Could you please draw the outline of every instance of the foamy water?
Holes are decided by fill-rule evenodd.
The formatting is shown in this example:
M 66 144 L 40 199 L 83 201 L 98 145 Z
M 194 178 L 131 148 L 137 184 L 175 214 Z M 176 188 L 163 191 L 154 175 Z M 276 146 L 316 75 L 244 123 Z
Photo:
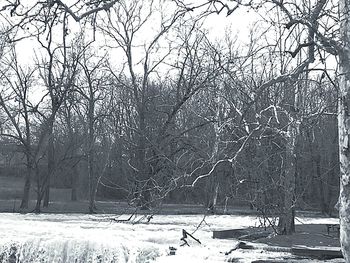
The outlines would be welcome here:
M 286 253 L 265 252 L 258 250 L 247 251 L 241 250 L 236 250 L 226 257 L 225 252 L 229 251 L 236 244 L 236 240 L 226 240 L 212 239 L 212 230 L 240 228 L 257 225 L 257 219 L 253 216 L 233 216 L 223 215 L 206 217 L 204 221 L 194 235 L 202 244 L 188 238 L 190 246 L 181 247 L 182 228 L 191 233 L 196 230 L 203 217 L 199 215 L 174 215 L 168 216 L 164 215 L 154 216 L 150 223 L 133 224 L 129 223 L 118 223 L 112 220 L 110 215 L 101 215 L 95 216 L 74 214 L 70 215 L 59 215 L 47 214 L 39 215 L 29 214 L 25 215 L 17 214 L 0 214 L 0 262 L 112 262 L 182 262 L 223 262 L 233 258 L 240 259 L 242 263 L 258 259 L 289 257 Z M 324 219 L 300 218 L 301 222 L 310 223 L 337 223 L 338 219 Z M 169 246 L 178 248 L 175 256 L 169 256 Z M 127 219 L 127 215 L 118 219 Z

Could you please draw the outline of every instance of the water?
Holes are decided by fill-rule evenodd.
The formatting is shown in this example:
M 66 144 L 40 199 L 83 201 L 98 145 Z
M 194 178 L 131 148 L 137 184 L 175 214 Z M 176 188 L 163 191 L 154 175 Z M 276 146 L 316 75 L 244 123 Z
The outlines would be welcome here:
M 103 215 L 95 216 L 74 214 L 68 215 L 56 215 L 50 214 L 38 215 L 28 214 L 0 214 L 0 262 L 12 263 L 47 262 L 125 262 L 132 263 L 155 262 L 223 262 L 231 258 L 240 259 L 240 262 L 250 262 L 257 259 L 289 257 L 286 253 L 263 252 L 259 250 L 249 251 L 239 250 L 232 252 L 229 256 L 225 256 L 225 252 L 229 251 L 236 244 L 236 240 L 224 240 L 212 239 L 212 230 L 239 228 L 253 226 L 258 222 L 254 216 L 209 216 L 202 221 L 203 217 L 199 215 L 174 215 L 170 216 L 162 215 L 154 217 L 149 224 L 144 223 L 140 224 L 120 223 L 111 220 L 111 215 Z M 196 236 L 202 244 L 189 240 L 190 247 L 181 247 L 182 228 Z M 177 247 L 176 256 L 169 256 L 169 246 Z M 321 223 L 323 219 L 311 219 L 315 222 Z M 303 219 L 311 224 L 310 219 Z M 198 227 L 199 222 L 203 223 Z
M 156 259 L 162 254 L 157 246 L 145 245 L 142 247 L 133 247 L 129 248 L 121 243 L 98 242 L 91 240 L 77 239 L 55 238 L 51 239 L 45 238 L 34 238 L 21 241 L 3 243 L 0 247 L 0 262 L 7 262 L 11 263 L 20 262 L 26 263 L 33 262 L 97 262 L 134 262 L 138 263 L 145 262 L 149 262 Z
M 103 217 L 99 218 L 94 218 L 83 215 L 34 215 L 2 214 L 0 217 L 0 231 L 2 238 L 0 242 L 0 262 L 21 262 L 25 263 L 34 262 L 135 262 L 149 262 L 166 253 L 166 247 L 161 245 L 156 245 L 152 242 L 147 242 L 147 227 L 139 233 L 145 237 L 138 238 L 131 224 L 123 224 L 113 223 Z

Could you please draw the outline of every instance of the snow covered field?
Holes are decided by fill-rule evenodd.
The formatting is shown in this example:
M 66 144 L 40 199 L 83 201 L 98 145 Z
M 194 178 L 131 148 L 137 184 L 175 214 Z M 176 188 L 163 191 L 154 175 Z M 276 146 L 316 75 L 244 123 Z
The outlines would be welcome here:
M 258 222 L 255 216 L 237 216 L 221 215 L 207 216 L 204 222 L 193 235 L 201 241 L 202 245 L 188 238 L 190 247 L 180 247 L 183 228 L 191 234 L 203 219 L 202 215 L 157 215 L 148 223 L 133 224 L 127 223 L 118 223 L 110 220 L 111 215 L 91 215 L 71 214 L 67 215 L 47 214 L 38 215 L 30 214 L 0 214 L 0 262 L 19 262 L 17 261 L 8 261 L 16 255 L 16 259 L 20 262 L 162 262 L 223 262 L 234 259 L 232 262 L 250 262 L 254 260 L 261 259 L 289 257 L 288 253 L 267 252 L 260 250 L 236 250 L 226 257 L 225 252 L 229 251 L 237 243 L 233 240 L 212 239 L 212 230 L 239 228 L 254 226 Z M 304 223 L 338 223 L 338 219 L 307 218 L 297 218 Z M 177 248 L 175 257 L 169 255 L 169 245 Z M 118 219 L 125 219 L 129 216 L 123 216 Z

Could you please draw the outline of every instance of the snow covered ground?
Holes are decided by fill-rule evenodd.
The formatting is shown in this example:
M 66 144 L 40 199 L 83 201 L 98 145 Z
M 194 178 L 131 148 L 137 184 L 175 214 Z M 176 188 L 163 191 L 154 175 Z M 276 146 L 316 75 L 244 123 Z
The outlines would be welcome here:
M 17 262 L 8 260 L 14 259 L 14 254 L 19 262 L 159 262 L 179 262 L 183 263 L 190 262 L 223 262 L 231 260 L 233 262 L 251 262 L 252 260 L 272 258 L 276 259 L 291 256 L 287 253 L 268 252 L 261 250 L 236 250 L 226 257 L 225 252 L 229 251 L 236 244 L 236 240 L 228 240 L 212 239 L 212 230 L 242 228 L 255 225 L 259 221 L 253 216 L 221 215 L 207 216 L 194 236 L 200 240 L 202 244 L 188 238 L 190 247 L 180 247 L 183 228 L 190 233 L 196 230 L 204 216 L 198 215 L 157 215 L 148 223 L 133 224 L 127 223 L 118 223 L 110 219 L 112 215 L 91 215 L 71 214 L 67 215 L 47 214 L 36 215 L 32 214 L 8 214 L 0 214 L 0 262 Z M 338 219 L 307 218 L 297 218 L 304 223 L 338 223 Z M 175 256 L 169 256 L 169 246 L 178 248 Z M 127 215 L 118 218 L 127 219 Z M 309 260 L 305 262 L 313 262 Z

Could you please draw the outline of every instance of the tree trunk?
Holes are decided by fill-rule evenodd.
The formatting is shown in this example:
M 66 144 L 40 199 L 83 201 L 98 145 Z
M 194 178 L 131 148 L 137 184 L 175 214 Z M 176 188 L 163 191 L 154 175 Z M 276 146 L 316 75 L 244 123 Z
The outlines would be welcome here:
M 55 167 L 54 161 L 55 163 L 54 156 L 54 146 L 53 133 L 53 129 L 54 128 L 50 127 L 50 131 L 48 145 L 48 150 L 47 148 L 48 156 L 48 166 L 47 177 L 45 178 L 44 187 L 44 194 L 43 207 L 48 207 L 49 203 L 50 195 L 50 182 L 51 178 L 53 175 L 55 169 L 54 165 Z
M 50 195 L 50 183 L 51 177 L 52 177 L 55 170 L 54 149 L 54 138 L 53 131 L 54 119 L 54 115 L 52 115 L 49 120 L 47 130 L 48 128 L 48 135 L 47 133 L 48 138 L 47 151 L 47 169 L 48 167 L 47 173 L 45 179 L 43 183 L 43 188 L 44 194 L 43 199 L 43 207 L 48 207 L 49 203 Z
M 88 119 L 89 123 L 88 140 L 88 164 L 89 186 L 89 212 L 91 213 L 95 213 L 96 207 L 95 200 L 96 178 L 94 164 L 95 151 L 95 142 L 94 135 L 95 137 L 94 122 L 94 101 L 93 94 L 91 91 L 90 95 L 89 108 L 89 113 Z
M 298 121 L 293 121 L 288 127 L 287 135 L 286 156 L 285 172 L 282 183 L 283 189 L 283 207 L 281 215 L 279 218 L 278 229 L 279 227 L 279 233 L 289 235 L 295 232 L 295 225 L 294 218 L 295 214 L 294 201 L 295 190 L 296 168 L 296 145 L 297 139 L 299 132 L 299 125 L 300 125 Z
M 95 199 L 95 191 L 96 183 L 94 171 L 94 158 L 92 153 L 90 153 L 88 157 L 89 175 L 89 212 L 91 213 L 95 213 L 96 208 Z
M 27 155 L 27 169 L 26 174 L 24 187 L 22 199 L 20 207 L 22 209 L 26 209 L 28 208 L 30 191 L 31 185 L 32 170 L 32 166 L 29 155 L 28 157 Z
M 350 14 L 350 0 L 341 0 L 340 3 L 339 9 L 341 25 L 340 24 L 341 37 L 343 48 L 340 52 L 339 57 L 340 68 L 339 81 L 339 86 L 338 117 L 339 147 L 340 169 L 340 185 L 339 206 L 340 228 L 340 241 L 343 254 L 346 262 L 350 262 Z
M 327 198 L 327 197 L 325 193 L 325 187 L 322 176 L 321 169 L 321 156 L 319 152 L 319 149 L 317 149 L 316 158 L 315 157 L 316 167 L 316 173 L 318 181 L 319 191 L 319 199 L 321 211 L 324 214 L 328 215 L 329 213 Z
M 73 145 L 72 149 L 69 152 L 69 153 L 71 160 L 74 160 L 73 163 L 71 177 L 71 201 L 77 201 L 78 199 L 78 191 L 79 179 L 78 166 L 78 162 L 75 161 L 76 155 L 77 157 L 77 140 L 71 123 L 72 117 L 70 110 L 68 107 L 66 102 L 64 102 L 65 107 L 68 109 L 65 116 L 68 130 L 68 141 L 70 145 Z
M 308 132 L 307 131 L 307 136 L 309 144 L 309 149 L 311 158 L 312 176 L 313 180 L 312 182 L 318 186 L 318 199 L 320 208 L 322 213 L 324 214 L 328 214 L 329 212 L 328 205 L 327 200 L 326 202 L 327 197 L 325 193 L 324 185 L 321 170 L 321 160 L 320 149 L 318 145 L 318 142 L 315 142 L 315 146 L 313 144 L 310 133 Z M 317 148 L 315 150 L 314 147 L 315 147 Z
M 140 205 L 142 210 L 148 210 L 151 205 L 151 195 L 149 181 L 149 174 L 147 170 L 146 159 L 146 128 L 145 111 L 145 107 L 143 104 L 139 112 L 139 132 L 137 155 L 136 154 L 138 166 L 139 173 L 138 171 L 139 184 L 138 189 L 139 193 Z
M 39 169 L 36 165 L 35 167 L 35 172 L 37 179 L 37 197 L 36 204 L 34 210 L 35 213 L 40 213 L 41 211 L 41 204 L 43 196 L 43 185 L 40 176 Z
M 36 213 L 40 213 L 41 211 L 41 199 L 43 198 L 37 198 L 36 205 L 34 209 L 35 214 Z
M 26 148 L 25 152 L 26 158 L 26 170 L 25 182 L 24 186 L 22 199 L 20 207 L 20 209 L 27 209 L 29 204 L 30 193 L 32 177 L 33 168 L 34 162 L 32 154 L 31 139 L 30 129 L 28 117 L 27 113 L 25 110 L 26 130 Z
M 216 213 L 217 197 L 218 199 L 219 189 L 219 182 L 216 182 L 214 186 L 213 184 L 210 188 L 210 194 L 211 194 L 207 207 L 210 213 L 214 214 Z
M 96 208 L 95 199 L 95 188 L 96 183 L 94 171 L 94 154 L 92 149 L 91 149 L 88 156 L 88 165 L 89 183 L 89 212 L 91 213 L 95 213 Z M 90 147 L 93 147 L 91 144 Z
M 79 180 L 79 176 L 77 166 L 77 164 L 76 163 L 73 167 L 73 171 L 71 179 L 72 181 L 71 199 L 71 201 L 77 201 L 78 199 L 78 193 L 77 195 Z
M 220 120 L 220 113 L 221 113 L 220 109 L 222 102 L 220 91 L 220 86 L 218 86 L 217 90 L 215 90 L 214 98 L 215 116 L 215 121 L 213 125 L 214 131 L 214 143 L 212 151 L 211 164 L 213 167 L 219 159 L 219 148 L 221 123 Z M 207 204 L 207 208 L 208 208 L 210 212 L 214 214 L 216 210 L 217 200 L 219 192 L 221 175 L 224 172 L 221 163 L 215 169 L 211 175 L 208 181 L 209 185 L 208 187 L 209 191 L 208 196 L 209 194 L 209 199 Z

